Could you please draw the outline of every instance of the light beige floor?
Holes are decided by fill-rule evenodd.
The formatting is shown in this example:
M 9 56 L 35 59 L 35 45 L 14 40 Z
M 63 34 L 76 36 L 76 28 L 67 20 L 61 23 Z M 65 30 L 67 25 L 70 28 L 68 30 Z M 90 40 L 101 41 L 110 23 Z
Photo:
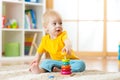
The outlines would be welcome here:
M 108 72 L 119 72 L 120 66 L 119 64 L 118 66 L 118 62 L 117 57 L 109 57 L 105 58 L 97 57 L 88 57 L 90 58 L 86 57 L 87 58 L 80 58 L 85 61 L 87 67 L 86 68 L 86 69 L 91 70 L 91 69 L 94 70 L 100 70 Z
M 119 72 L 120 70 L 119 71 L 120 67 L 118 64 L 118 62 L 117 57 L 102 58 L 100 57 L 82 57 L 81 59 L 85 61 L 86 65 L 86 70 L 99 70 L 109 72 Z M 12 61 L 13 62 L 0 62 L 0 66 L 12 65 L 21 64 L 30 64 L 30 60 L 29 62 L 22 62 L 24 61 L 20 62 L 21 61 L 16 62 Z

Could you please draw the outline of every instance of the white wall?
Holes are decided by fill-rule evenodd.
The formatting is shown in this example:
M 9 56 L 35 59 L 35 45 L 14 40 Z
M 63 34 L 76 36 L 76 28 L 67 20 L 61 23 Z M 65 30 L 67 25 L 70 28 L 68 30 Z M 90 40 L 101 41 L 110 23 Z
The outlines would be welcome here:
M 68 32 L 70 38 L 72 42 L 73 46 L 74 49 L 80 51 L 103 51 L 103 40 L 104 18 L 104 0 L 54 0 L 54 10 L 58 11 L 62 16 L 65 21 L 63 25 L 64 27 Z M 118 44 L 120 40 L 120 0 L 107 0 L 107 35 L 107 51 L 114 52 L 114 51 L 118 51 Z

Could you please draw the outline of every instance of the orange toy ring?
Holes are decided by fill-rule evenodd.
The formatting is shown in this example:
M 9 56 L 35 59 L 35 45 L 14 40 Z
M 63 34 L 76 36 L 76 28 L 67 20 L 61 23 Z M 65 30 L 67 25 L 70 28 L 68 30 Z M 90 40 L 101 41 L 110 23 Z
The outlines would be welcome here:
M 64 65 L 63 64 L 62 69 L 70 69 L 72 67 L 69 65 Z
M 65 68 L 67 69 L 63 68 L 60 70 L 65 71 L 72 70 L 69 68 Z

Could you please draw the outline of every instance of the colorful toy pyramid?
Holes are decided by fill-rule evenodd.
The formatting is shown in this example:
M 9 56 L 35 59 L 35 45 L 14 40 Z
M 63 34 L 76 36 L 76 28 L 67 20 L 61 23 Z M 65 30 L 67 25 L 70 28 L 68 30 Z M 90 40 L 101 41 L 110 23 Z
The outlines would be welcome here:
M 73 72 L 71 72 L 70 59 L 68 59 L 67 60 L 66 55 L 67 54 L 63 53 L 64 57 L 64 59 L 62 59 L 61 74 L 64 75 L 69 75 Z

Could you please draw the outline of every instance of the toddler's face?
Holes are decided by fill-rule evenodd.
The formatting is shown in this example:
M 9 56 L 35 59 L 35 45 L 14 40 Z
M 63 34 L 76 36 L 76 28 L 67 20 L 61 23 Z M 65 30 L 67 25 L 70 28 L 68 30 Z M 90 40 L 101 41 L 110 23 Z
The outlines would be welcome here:
M 53 36 L 58 36 L 62 31 L 63 30 L 62 25 L 62 20 L 58 17 L 53 17 L 49 18 L 49 21 L 47 27 L 48 33 Z

